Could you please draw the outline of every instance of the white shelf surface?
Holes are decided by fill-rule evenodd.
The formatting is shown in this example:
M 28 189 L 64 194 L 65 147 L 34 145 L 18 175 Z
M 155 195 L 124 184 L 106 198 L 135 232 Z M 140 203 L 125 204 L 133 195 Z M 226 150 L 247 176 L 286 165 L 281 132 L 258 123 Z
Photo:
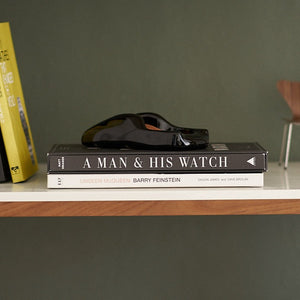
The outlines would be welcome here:
M 47 189 L 46 164 L 40 164 L 40 171 L 26 182 L 16 184 L 10 183 L 4 183 L 0 184 L 0 202 L 45 201 L 117 201 L 172 200 L 236 200 L 283 199 L 300 199 L 300 162 L 290 162 L 288 170 L 284 170 L 283 166 L 278 166 L 278 163 L 273 162 L 269 163 L 268 170 L 265 174 L 265 180 L 264 187 L 256 188 L 252 187 L 248 188 L 243 187 L 209 188 L 147 188 L 107 189 Z

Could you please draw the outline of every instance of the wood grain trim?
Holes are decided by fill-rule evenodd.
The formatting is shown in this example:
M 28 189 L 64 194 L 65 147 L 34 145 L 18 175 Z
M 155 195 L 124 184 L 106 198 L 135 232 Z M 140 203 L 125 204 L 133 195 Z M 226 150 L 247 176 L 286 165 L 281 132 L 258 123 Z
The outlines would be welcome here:
M 176 200 L 162 201 L 83 201 L 31 202 L 0 202 L 0 217 L 45 217 L 82 216 L 159 216 L 192 215 L 260 215 L 283 214 L 300 214 L 300 199 L 291 199 L 283 200 L 278 200 L 184 200 L 180 201 Z

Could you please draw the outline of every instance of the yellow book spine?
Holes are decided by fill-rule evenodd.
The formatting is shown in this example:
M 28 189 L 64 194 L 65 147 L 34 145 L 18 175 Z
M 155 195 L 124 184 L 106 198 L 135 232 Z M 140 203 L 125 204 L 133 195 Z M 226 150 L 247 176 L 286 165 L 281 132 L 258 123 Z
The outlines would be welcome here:
M 0 121 L 3 138 L 13 181 L 14 183 L 24 181 L 36 172 L 38 168 L 37 160 L 31 132 L 25 105 L 22 88 L 17 65 L 10 29 L 9 23 L 0 23 Z

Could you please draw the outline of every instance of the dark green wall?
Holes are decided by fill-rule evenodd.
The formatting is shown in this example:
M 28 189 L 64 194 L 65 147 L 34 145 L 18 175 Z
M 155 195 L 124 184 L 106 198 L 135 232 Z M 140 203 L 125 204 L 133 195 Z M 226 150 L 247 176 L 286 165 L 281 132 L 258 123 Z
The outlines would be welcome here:
M 282 129 L 282 118 L 290 116 L 289 108 L 276 90 L 276 81 L 280 79 L 300 80 L 300 2 L 293 0 L 270 0 L 238 1 L 234 0 L 190 1 L 169 0 L 153 1 L 37 1 L 19 1 L 3 0 L 1 5 L 0 20 L 10 21 L 31 125 L 39 159 L 45 162 L 46 154 L 53 143 L 80 142 L 81 135 L 86 128 L 115 114 L 126 112 L 157 111 L 176 124 L 192 127 L 205 127 L 209 129 L 212 141 L 257 141 L 270 151 L 270 160 L 278 160 Z M 292 144 L 291 159 L 300 159 L 300 138 Z M 299 129 L 295 129 L 295 136 L 299 135 Z
M 282 129 L 281 118 L 290 116 L 288 108 L 276 89 L 276 81 L 280 79 L 300 80 L 300 2 L 295 0 L 255 0 L 251 1 L 221 0 L 101 1 L 75 1 L 1 0 L 0 21 L 10 21 L 31 126 L 39 159 L 45 162 L 47 150 L 55 143 L 79 142 L 84 129 L 114 114 L 126 112 L 157 111 L 175 124 L 193 127 L 209 128 L 212 141 L 258 141 L 269 150 L 270 160 L 278 159 Z M 300 220 L 298 216 L 228 216 L 224 217 L 42 218 L 0 219 L 0 299 L 208 299 L 300 299 Z M 295 127 L 291 158 L 300 160 L 300 131 Z
M 17 218 L 13 219 L 5 218 L 0 220 L 0 299 L 26 300 L 37 299 L 84 300 L 88 299 L 121 300 L 217 300 L 222 299 L 227 300 L 266 300 L 299 299 L 300 293 L 300 224 L 298 216 L 211 216 L 194 217 L 113 217 L 91 218 Z

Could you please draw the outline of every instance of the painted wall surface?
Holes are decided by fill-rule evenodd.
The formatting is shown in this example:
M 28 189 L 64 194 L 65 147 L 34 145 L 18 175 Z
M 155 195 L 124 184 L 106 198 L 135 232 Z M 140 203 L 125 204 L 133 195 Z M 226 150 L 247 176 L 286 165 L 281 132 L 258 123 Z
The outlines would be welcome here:
M 276 89 L 276 81 L 280 79 L 300 80 L 300 2 L 293 0 L 213 0 L 209 1 L 197 0 L 132 0 L 40 1 L 2 0 L 0 7 L 0 21 L 10 22 L 31 127 L 39 160 L 45 162 L 47 152 L 54 143 L 79 143 L 84 130 L 98 122 L 118 113 L 150 111 L 158 112 L 175 124 L 209 129 L 212 142 L 257 141 L 269 150 L 269 160 L 277 160 L 279 156 L 283 123 L 282 118 L 290 116 L 290 111 Z M 300 220 L 298 216 L 228 216 L 224 217 L 42 218 L 0 218 L 0 299 L 216 299 L 300 299 Z M 300 160 L 300 129 L 295 127 L 290 160 Z
M 158 112 L 175 124 L 190 127 L 208 128 L 212 142 L 257 141 L 269 150 L 269 160 L 277 160 L 279 156 L 283 124 L 282 118 L 290 116 L 290 111 L 276 89 L 276 81 L 280 79 L 300 80 L 300 28 L 299 24 L 300 2 L 292 0 L 255 1 L 191 1 L 170 0 L 152 1 L 50 1 L 11 1 L 3 0 L 0 15 L 0 21 L 10 21 L 31 125 L 39 159 L 45 161 L 47 152 L 54 143 L 79 143 L 84 130 L 98 122 L 118 113 L 149 111 Z M 291 159 L 300 159 L 299 129 L 295 127 Z
M 106 299 L 116 300 L 165 299 L 183 300 L 188 299 L 241 299 L 245 300 L 286 299 L 299 299 L 300 291 L 300 225 L 299 216 L 203 216 L 177 217 L 123 217 L 79 218 L 6 218 L 0 220 L 0 299 Z

